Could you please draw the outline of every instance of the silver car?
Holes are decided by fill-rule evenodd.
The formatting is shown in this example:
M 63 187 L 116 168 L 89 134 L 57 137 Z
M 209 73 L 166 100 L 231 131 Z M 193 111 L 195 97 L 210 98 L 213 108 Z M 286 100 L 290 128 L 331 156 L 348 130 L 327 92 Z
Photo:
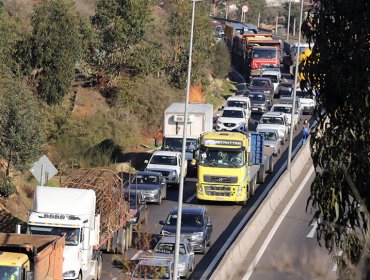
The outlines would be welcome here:
M 195 265 L 195 259 L 194 252 L 192 246 L 189 241 L 185 238 L 180 237 L 179 260 L 179 264 L 178 266 L 179 276 L 183 278 L 187 278 L 193 270 Z M 168 237 L 162 237 L 155 247 L 151 255 L 152 257 L 156 258 L 160 258 L 168 256 L 172 256 L 175 252 L 175 236 L 170 236 Z
M 264 135 L 264 146 L 273 148 L 273 155 L 276 156 L 281 150 L 281 143 L 279 139 L 279 135 L 278 130 L 274 129 L 269 129 L 265 128 L 267 129 L 262 129 L 257 132 L 265 134 Z

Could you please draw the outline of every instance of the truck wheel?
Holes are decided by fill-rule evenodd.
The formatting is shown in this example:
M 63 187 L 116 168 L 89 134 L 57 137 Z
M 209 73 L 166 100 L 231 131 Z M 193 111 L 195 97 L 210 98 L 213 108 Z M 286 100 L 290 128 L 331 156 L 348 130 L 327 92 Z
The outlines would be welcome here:
M 271 173 L 269 174 L 273 173 L 274 169 L 274 166 L 272 158 L 270 158 L 269 164 L 269 168 L 268 173 Z

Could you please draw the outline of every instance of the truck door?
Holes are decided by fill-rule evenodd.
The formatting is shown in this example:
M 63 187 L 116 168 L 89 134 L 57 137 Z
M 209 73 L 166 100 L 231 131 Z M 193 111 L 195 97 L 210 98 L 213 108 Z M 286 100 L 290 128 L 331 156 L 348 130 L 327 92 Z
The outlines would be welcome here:
M 251 151 L 250 155 L 251 157 L 251 161 L 253 165 L 259 165 L 263 164 L 264 156 L 264 135 L 261 133 L 252 133 L 251 136 Z

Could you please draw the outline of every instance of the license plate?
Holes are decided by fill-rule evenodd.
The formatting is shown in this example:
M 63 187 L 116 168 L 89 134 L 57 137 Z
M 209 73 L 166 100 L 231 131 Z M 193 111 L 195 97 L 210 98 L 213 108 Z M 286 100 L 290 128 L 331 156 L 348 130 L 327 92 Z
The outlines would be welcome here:
M 216 200 L 219 201 L 223 201 L 224 199 L 224 197 L 216 197 Z
M 252 108 L 252 111 L 258 111 L 258 108 Z

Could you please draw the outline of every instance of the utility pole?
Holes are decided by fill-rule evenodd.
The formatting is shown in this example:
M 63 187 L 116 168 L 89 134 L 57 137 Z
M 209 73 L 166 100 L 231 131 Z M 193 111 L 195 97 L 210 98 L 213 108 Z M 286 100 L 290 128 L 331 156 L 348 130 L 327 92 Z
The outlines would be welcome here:
M 299 28 L 298 35 L 298 46 L 295 66 L 296 64 L 295 70 L 294 83 L 293 96 L 293 100 L 291 116 L 290 133 L 289 143 L 288 152 L 288 157 L 287 168 L 288 172 L 290 170 L 291 162 L 292 147 L 293 137 L 293 133 L 294 127 L 293 129 L 294 117 L 295 110 L 296 90 L 297 86 L 299 59 L 299 55 L 301 46 L 301 28 Z M 302 26 L 303 8 L 303 4 L 304 0 L 301 0 L 300 21 L 300 25 L 298 26 Z
M 260 13 L 259 11 L 258 16 L 257 27 L 259 27 L 260 23 Z
M 289 40 L 290 30 L 290 26 L 291 10 L 291 1 L 293 0 L 289 0 L 288 16 L 287 31 L 287 35 L 286 39 L 287 41 Z
M 295 36 L 296 28 L 296 19 L 294 16 L 293 23 L 293 36 Z
M 276 16 L 276 23 L 275 30 L 275 34 L 277 34 L 278 26 L 278 13 Z

